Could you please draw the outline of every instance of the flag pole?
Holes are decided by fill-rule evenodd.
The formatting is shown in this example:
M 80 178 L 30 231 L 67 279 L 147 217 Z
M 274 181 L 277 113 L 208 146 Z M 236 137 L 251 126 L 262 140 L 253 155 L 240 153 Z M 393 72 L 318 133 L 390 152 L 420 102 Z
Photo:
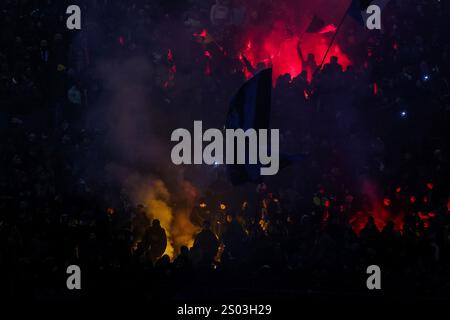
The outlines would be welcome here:
M 342 26 L 348 14 L 349 8 L 352 6 L 350 5 L 348 9 L 345 12 L 336 30 L 328 47 L 320 64 L 316 69 L 313 75 L 313 76 L 321 69 L 330 50 L 332 46 L 333 45 L 338 33 Z

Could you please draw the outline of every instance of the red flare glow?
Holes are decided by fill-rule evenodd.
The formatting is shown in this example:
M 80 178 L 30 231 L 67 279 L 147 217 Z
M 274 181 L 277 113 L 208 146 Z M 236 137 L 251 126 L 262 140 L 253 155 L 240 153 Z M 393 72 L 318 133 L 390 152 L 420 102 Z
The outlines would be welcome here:
M 319 33 L 322 34 L 333 32 L 336 32 L 337 29 L 335 25 L 334 24 L 331 24 L 327 25 L 320 30 Z
M 436 217 L 435 216 L 435 214 L 431 212 L 427 214 L 428 213 L 419 212 L 418 215 L 422 222 L 425 229 L 428 229 L 430 225 L 430 218 Z
M 199 40 L 205 40 L 208 35 L 208 33 L 206 29 L 203 29 L 203 30 L 197 33 L 193 33 L 193 36 L 195 37 L 202 38 Z
M 169 49 L 167 55 L 167 60 L 169 63 L 173 63 L 173 54 L 171 49 Z
M 206 50 L 204 53 L 205 57 L 209 58 L 210 60 L 212 57 L 212 56 L 210 52 Z
M 324 226 L 327 223 L 330 217 L 330 215 L 328 211 L 329 210 L 325 210 L 323 214 L 322 221 Z
M 359 235 L 361 231 L 367 223 L 368 219 L 368 216 L 363 213 L 364 212 L 358 211 L 349 221 L 349 222 L 351 225 L 356 234 L 358 234 Z
M 211 65 L 212 54 L 207 50 L 204 51 L 204 56 L 206 57 L 206 61 L 204 74 L 207 76 L 211 76 L 212 72 Z
M 274 84 L 277 78 L 282 75 L 289 74 L 294 78 L 299 75 L 302 70 L 302 63 L 297 51 L 297 46 L 300 39 L 298 36 L 293 36 L 287 33 L 287 27 L 284 22 L 278 21 L 273 24 L 272 30 L 269 33 L 254 28 L 247 31 L 247 39 L 241 51 L 242 51 L 254 68 L 259 69 L 259 67 L 273 67 L 273 74 Z M 307 33 L 302 36 L 301 43 L 301 47 L 305 60 L 308 54 L 314 54 L 316 62 L 319 65 L 330 43 L 330 38 L 323 34 L 309 34 Z M 326 64 L 331 56 L 337 56 L 339 63 L 343 66 L 344 70 L 350 64 L 350 60 L 341 50 L 338 44 L 335 43 L 331 48 L 325 61 Z M 315 70 L 306 70 L 308 73 L 308 80 L 310 81 Z M 247 78 L 252 76 L 243 65 L 243 69 Z
M 421 220 L 428 219 L 428 216 L 425 214 L 421 212 L 419 212 L 418 215 Z
M 309 99 L 309 95 L 307 91 L 308 90 L 304 90 L 304 96 L 307 101 Z
M 176 65 L 173 65 L 169 70 L 168 80 L 171 81 L 173 81 L 175 79 L 175 75 L 177 70 L 176 69 Z
M 177 68 L 174 59 L 173 53 L 171 49 L 168 49 L 167 55 L 166 57 L 168 65 L 169 63 L 169 68 L 168 72 L 167 79 L 163 84 L 163 87 L 166 89 L 173 86 L 174 85 L 175 75 L 177 71 Z
M 389 212 L 386 208 L 392 204 L 390 199 L 386 198 L 380 201 L 375 187 L 369 180 L 365 180 L 362 187 L 365 194 L 367 195 L 370 207 L 369 211 L 362 212 L 361 211 L 352 216 L 349 222 L 356 233 L 359 234 L 366 224 L 369 217 L 373 217 L 376 226 L 379 231 L 382 231 L 385 226 L 388 222 L 393 222 L 395 230 L 402 232 L 404 224 L 403 217 L 404 219 L 404 212 Z
M 124 46 L 125 44 L 125 40 L 123 36 L 119 36 L 118 41 L 121 46 Z

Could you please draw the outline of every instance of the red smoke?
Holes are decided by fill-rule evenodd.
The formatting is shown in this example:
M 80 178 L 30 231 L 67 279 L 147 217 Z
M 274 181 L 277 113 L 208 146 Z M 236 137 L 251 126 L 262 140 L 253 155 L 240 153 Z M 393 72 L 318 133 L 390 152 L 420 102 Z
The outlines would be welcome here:
M 243 46 L 242 51 L 253 67 L 262 66 L 267 67 L 272 66 L 274 81 L 280 76 L 286 74 L 290 74 L 291 78 L 295 78 L 302 70 L 302 65 L 301 60 L 297 52 L 297 45 L 301 36 L 301 46 L 305 60 L 308 54 L 314 54 L 316 62 L 319 65 L 330 43 L 331 37 L 324 34 L 306 34 L 298 36 L 289 35 L 286 31 L 286 26 L 281 22 L 277 22 L 274 27 L 273 30 L 266 35 L 262 37 L 258 30 L 251 30 L 247 31 L 247 40 L 245 46 Z M 335 43 L 327 55 L 326 64 L 331 56 L 337 56 L 340 64 L 345 68 L 351 64 L 350 60 L 341 50 L 338 44 Z M 253 76 L 244 66 L 245 72 L 247 78 Z M 308 70 L 308 79 L 311 80 L 313 70 Z
M 299 75 L 303 68 L 302 63 L 297 50 L 297 46 L 300 41 L 304 59 L 310 54 L 314 54 L 316 64 L 320 65 L 335 32 L 335 26 L 339 24 L 351 0 L 315 0 L 314 2 L 305 0 L 283 0 L 271 1 L 237 0 L 238 6 L 245 9 L 245 20 L 236 28 L 234 33 L 225 35 L 228 40 L 233 40 L 224 48 L 224 35 L 219 31 L 202 29 L 193 33 L 194 40 L 209 49 L 218 49 L 225 56 L 230 56 L 240 59 L 246 78 L 252 77 L 252 71 L 258 71 L 264 68 L 273 67 L 273 75 L 274 85 L 279 76 L 288 74 L 293 78 Z M 331 56 L 338 56 L 338 62 L 342 65 L 344 70 L 351 63 L 349 58 L 341 49 L 339 45 L 340 37 L 338 35 L 324 62 L 328 63 Z M 315 16 L 324 22 L 324 26 L 318 33 L 305 33 L 309 25 Z M 346 34 L 345 23 L 339 32 L 341 36 Z M 315 70 L 306 70 L 310 81 Z M 248 70 L 244 56 L 251 65 L 254 70 Z M 208 76 L 212 70 L 210 66 L 206 66 Z
M 288 0 L 273 2 L 273 6 L 269 10 L 266 16 L 249 2 L 248 12 L 258 12 L 260 19 L 265 23 L 249 23 L 239 37 L 242 41 L 238 48 L 241 54 L 243 53 L 253 67 L 273 67 L 273 76 L 275 81 L 280 75 L 289 74 L 294 79 L 302 70 L 302 64 L 297 52 L 297 45 L 300 39 L 304 59 L 311 53 L 315 55 L 315 60 L 318 66 L 322 60 L 334 34 L 329 26 L 332 24 L 337 25 L 347 8 L 348 0 L 317 1 L 313 3 L 308 1 Z M 328 63 L 331 56 L 337 56 L 340 64 L 345 68 L 351 63 L 349 58 L 343 53 L 339 45 L 339 35 L 337 40 L 331 48 L 324 63 Z M 327 27 L 327 33 L 305 33 L 314 15 L 316 15 L 324 21 Z M 244 70 L 247 78 L 251 77 L 251 72 Z M 311 79 L 312 70 L 308 70 L 308 79 Z M 330 14 L 330 6 L 336 8 Z M 345 33 L 345 27 L 340 30 L 340 33 Z M 242 68 L 246 69 L 244 63 Z
M 382 231 L 385 226 L 388 222 L 393 222 L 395 230 L 402 231 L 404 223 L 403 219 L 404 217 L 404 212 L 392 212 L 391 206 L 392 202 L 389 198 L 380 199 L 376 189 L 372 182 L 366 179 L 363 182 L 362 188 L 365 195 L 367 196 L 369 208 L 365 212 L 359 211 L 349 221 L 354 231 L 359 234 L 366 224 L 371 215 L 374 219 L 375 225 L 379 231 Z

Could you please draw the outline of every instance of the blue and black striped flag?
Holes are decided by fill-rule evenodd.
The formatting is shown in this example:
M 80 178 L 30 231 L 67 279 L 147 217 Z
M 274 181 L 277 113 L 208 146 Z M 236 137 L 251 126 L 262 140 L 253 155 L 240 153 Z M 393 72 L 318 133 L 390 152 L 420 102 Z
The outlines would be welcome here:
M 272 76 L 272 69 L 270 68 L 261 71 L 249 80 L 241 87 L 233 98 L 230 104 L 230 108 L 226 120 L 226 129 L 241 129 L 245 131 L 249 129 L 269 129 L 270 122 L 271 106 Z M 261 178 L 260 175 L 260 164 L 234 164 L 227 166 L 228 174 L 233 185 L 239 185 L 248 182 L 259 182 Z

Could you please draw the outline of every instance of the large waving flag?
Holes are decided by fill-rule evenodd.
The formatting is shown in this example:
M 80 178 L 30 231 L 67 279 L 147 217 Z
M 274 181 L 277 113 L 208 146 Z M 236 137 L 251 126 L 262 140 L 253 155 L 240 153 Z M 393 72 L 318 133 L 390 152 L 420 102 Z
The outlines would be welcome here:
M 245 130 L 253 128 L 254 129 L 267 129 L 270 123 L 271 101 L 272 79 L 272 69 L 268 68 L 261 71 L 245 83 L 238 91 L 231 101 L 226 123 L 226 128 L 231 129 L 237 129 L 239 128 Z
M 336 27 L 332 24 L 330 24 L 326 25 L 324 21 L 315 15 L 314 16 L 311 22 L 305 32 L 308 33 L 320 33 L 322 34 L 336 31 Z
M 272 69 L 270 68 L 261 71 L 243 85 L 238 91 L 231 101 L 229 111 L 227 115 L 225 129 L 241 129 L 245 131 L 249 129 L 253 129 L 257 130 L 262 129 L 270 130 L 271 101 L 272 83 Z M 261 182 L 261 176 L 260 174 L 261 164 L 235 164 L 233 165 L 227 165 L 228 174 L 233 185 L 240 185 L 249 182 Z M 286 168 L 292 164 L 299 163 L 308 155 L 300 154 L 289 155 L 285 154 L 280 154 L 280 169 Z
M 226 129 L 243 129 L 244 131 L 250 129 L 269 129 L 271 108 L 272 74 L 272 69 L 270 68 L 261 71 L 243 85 L 232 99 L 226 121 Z M 239 185 L 248 182 L 260 182 L 260 164 L 245 164 L 243 165 L 235 164 L 227 166 L 229 176 L 233 185 Z

